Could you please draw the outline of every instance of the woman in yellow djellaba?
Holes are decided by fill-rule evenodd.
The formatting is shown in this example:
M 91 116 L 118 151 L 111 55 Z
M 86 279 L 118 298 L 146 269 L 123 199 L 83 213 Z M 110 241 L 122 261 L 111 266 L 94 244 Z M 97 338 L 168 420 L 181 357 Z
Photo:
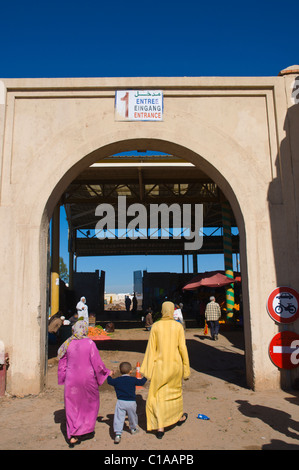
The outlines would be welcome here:
M 164 428 L 175 424 L 180 425 L 184 423 L 188 417 L 187 413 L 183 413 L 182 379 L 187 379 L 190 374 L 189 358 L 185 340 L 185 336 L 183 326 L 178 322 L 173 319 L 174 305 L 171 301 L 162 303 L 162 318 L 153 324 L 150 334 L 143 362 L 139 371 L 150 381 L 149 391 L 146 404 L 147 430 L 150 431 L 157 430 L 156 435 L 160 440 L 164 434 Z

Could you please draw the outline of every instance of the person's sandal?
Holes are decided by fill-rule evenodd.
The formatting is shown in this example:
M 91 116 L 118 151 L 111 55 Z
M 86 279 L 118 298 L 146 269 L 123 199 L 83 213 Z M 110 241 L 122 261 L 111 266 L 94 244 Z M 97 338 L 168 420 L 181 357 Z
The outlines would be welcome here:
M 188 417 L 188 414 L 187 413 L 183 413 L 182 418 L 184 417 L 186 419 L 182 419 L 180 420 L 175 424 L 178 426 L 180 426 L 185 423 Z
M 164 435 L 164 432 L 162 431 L 157 431 L 156 436 L 158 439 L 162 439 Z
M 70 448 L 74 448 L 75 446 L 80 444 L 80 442 L 81 442 L 79 438 L 77 438 L 74 437 L 70 439 L 77 439 L 73 442 L 72 443 L 70 440 L 69 445 Z

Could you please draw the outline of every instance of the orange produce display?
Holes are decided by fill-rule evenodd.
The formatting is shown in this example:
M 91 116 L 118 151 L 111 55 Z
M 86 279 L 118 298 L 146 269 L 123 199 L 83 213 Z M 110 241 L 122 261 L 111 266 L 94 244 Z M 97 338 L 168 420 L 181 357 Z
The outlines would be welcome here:
M 93 340 L 111 340 L 111 337 L 105 332 L 103 328 L 99 327 L 89 327 L 88 330 L 88 337 Z

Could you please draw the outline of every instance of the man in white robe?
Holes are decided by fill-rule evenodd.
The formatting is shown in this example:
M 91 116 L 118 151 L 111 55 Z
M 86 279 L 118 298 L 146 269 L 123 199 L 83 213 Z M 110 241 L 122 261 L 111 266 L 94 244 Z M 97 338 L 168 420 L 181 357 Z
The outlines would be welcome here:
M 77 304 L 76 309 L 78 314 L 78 318 L 83 317 L 84 321 L 86 321 L 89 326 L 88 306 L 86 304 L 86 299 L 85 297 L 81 297 L 80 301 Z

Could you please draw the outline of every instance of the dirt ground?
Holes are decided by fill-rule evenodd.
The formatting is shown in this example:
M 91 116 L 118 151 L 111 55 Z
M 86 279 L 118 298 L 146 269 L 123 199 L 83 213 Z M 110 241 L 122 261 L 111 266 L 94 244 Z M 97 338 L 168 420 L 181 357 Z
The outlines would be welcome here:
M 137 389 L 137 398 L 140 432 L 136 435 L 132 436 L 126 423 L 120 444 L 114 445 L 113 426 L 113 416 L 116 399 L 114 389 L 106 383 L 100 388 L 100 409 L 93 438 L 84 441 L 73 449 L 69 449 L 66 438 L 63 386 L 57 386 L 57 359 L 54 352 L 50 350 L 48 365 L 48 382 L 46 390 L 38 396 L 27 396 L 23 398 L 7 396 L 0 398 L 0 450 L 68 450 L 72 452 L 79 450 L 102 450 L 102 454 L 116 452 L 140 450 L 158 451 L 235 450 L 255 450 L 272 449 L 292 450 L 299 449 L 299 393 L 279 391 L 255 392 L 246 387 L 243 336 L 241 331 L 222 331 L 217 342 L 204 335 L 202 329 L 186 329 L 186 338 L 191 368 L 191 378 L 183 383 L 184 411 L 188 413 L 188 420 L 182 427 L 174 426 L 168 429 L 162 440 L 158 440 L 154 434 L 146 431 L 145 405 L 148 392 L 149 382 L 141 389 Z M 107 367 L 118 370 L 119 363 L 124 360 L 130 361 L 135 369 L 137 362 L 142 362 L 149 334 L 145 329 L 119 329 L 112 334 L 112 341 L 101 341 L 98 345 L 101 356 Z M 207 415 L 210 420 L 201 420 L 197 418 L 199 413 Z

